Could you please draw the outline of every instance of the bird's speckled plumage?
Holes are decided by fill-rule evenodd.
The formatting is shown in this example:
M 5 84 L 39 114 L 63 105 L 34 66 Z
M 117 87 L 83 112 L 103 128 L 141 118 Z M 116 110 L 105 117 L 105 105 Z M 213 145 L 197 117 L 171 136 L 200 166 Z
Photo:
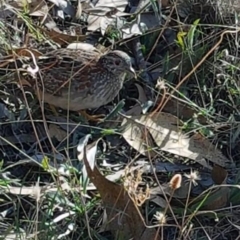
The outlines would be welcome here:
M 58 49 L 38 58 L 36 62 L 39 69 L 38 73 L 32 74 L 29 71 L 23 75 L 23 78 L 28 81 L 30 85 L 34 86 L 38 96 L 45 102 L 55 106 L 74 111 L 90 108 L 96 108 L 106 104 L 115 98 L 122 87 L 125 76 L 128 71 L 134 74 L 130 57 L 124 52 L 116 50 L 102 55 L 95 51 L 88 52 L 81 49 L 77 50 L 73 49 Z M 35 68 L 31 64 L 32 69 Z

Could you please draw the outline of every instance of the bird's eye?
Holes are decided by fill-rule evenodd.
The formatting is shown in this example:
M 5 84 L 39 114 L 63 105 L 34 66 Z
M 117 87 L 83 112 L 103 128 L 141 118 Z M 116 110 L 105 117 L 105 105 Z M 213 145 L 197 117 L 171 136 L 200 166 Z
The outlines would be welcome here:
M 120 60 L 115 60 L 115 65 L 118 65 L 116 66 L 120 65 Z

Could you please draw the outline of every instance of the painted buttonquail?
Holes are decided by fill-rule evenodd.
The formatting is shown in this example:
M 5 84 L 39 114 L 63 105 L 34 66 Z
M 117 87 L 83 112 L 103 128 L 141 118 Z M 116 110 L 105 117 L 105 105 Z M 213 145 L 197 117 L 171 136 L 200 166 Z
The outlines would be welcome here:
M 79 111 L 85 109 L 97 108 L 113 100 L 117 95 L 122 87 L 126 74 L 131 72 L 135 77 L 135 72 L 132 67 L 130 57 L 124 52 L 117 50 L 111 51 L 105 54 L 101 54 L 96 50 L 86 51 L 83 49 L 75 49 L 67 48 L 52 51 L 37 58 L 31 60 L 32 64 L 24 71 L 20 75 L 20 80 L 27 81 L 28 85 L 33 86 L 38 96 L 41 100 L 54 106 L 75 111 Z

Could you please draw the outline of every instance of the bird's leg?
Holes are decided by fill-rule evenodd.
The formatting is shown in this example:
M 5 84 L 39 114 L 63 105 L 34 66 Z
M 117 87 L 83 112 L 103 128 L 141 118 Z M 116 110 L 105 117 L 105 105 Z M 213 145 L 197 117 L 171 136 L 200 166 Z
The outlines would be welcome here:
M 104 121 L 103 120 L 105 116 L 104 114 L 94 115 L 90 115 L 84 110 L 80 110 L 79 113 L 89 121 L 98 122 Z

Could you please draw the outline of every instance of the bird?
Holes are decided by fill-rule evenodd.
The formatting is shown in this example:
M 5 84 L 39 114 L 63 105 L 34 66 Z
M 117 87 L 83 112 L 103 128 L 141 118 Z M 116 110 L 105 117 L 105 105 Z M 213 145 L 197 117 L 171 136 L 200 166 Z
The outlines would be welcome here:
M 133 69 L 130 56 L 125 52 L 118 50 L 112 50 L 103 54 L 96 50 L 90 50 L 66 48 L 60 48 L 37 57 L 32 56 L 30 64 L 23 64 L 21 69 L 18 75 L 20 82 L 28 85 L 32 87 L 40 100 L 53 106 L 72 111 L 76 111 L 78 112 L 82 110 L 98 108 L 109 103 L 116 97 L 123 86 L 124 80 L 127 74 L 129 73 L 136 78 L 135 70 Z

